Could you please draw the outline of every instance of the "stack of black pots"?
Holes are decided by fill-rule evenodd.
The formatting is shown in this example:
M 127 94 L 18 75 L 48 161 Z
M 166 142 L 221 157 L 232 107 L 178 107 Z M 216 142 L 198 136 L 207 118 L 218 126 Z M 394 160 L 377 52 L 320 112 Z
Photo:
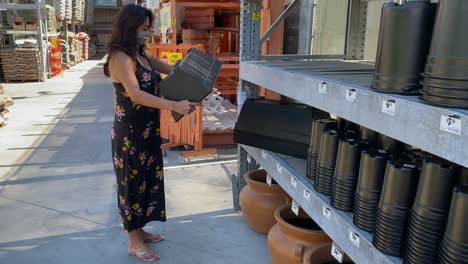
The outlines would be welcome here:
M 414 195 L 418 185 L 419 175 L 419 171 L 415 165 L 393 161 L 387 163 L 384 182 L 377 212 L 377 217 L 373 242 L 376 248 L 385 253 L 394 256 L 401 257 L 403 253 L 403 246 L 405 239 L 405 234 L 409 212 L 414 199 Z
M 352 138 L 345 138 L 340 140 L 337 157 L 337 162 L 333 179 L 332 191 L 330 199 L 331 205 L 336 208 L 348 212 L 352 212 L 353 208 L 355 190 L 358 177 L 361 152 L 360 147 L 357 140 Z
M 445 164 L 443 161 L 427 160 L 423 164 L 417 191 L 414 203 L 410 213 L 408 231 L 406 239 L 405 250 L 404 254 L 405 262 L 409 264 L 415 263 L 437 263 L 437 255 L 440 243 L 447 221 L 453 189 L 459 172 L 457 167 L 450 164 Z
M 421 100 L 425 103 L 433 105 L 468 109 L 468 34 L 465 33 L 468 26 L 468 1 L 464 0 L 444 0 L 439 2 L 434 28 L 430 50 L 425 69 Z
M 353 215 L 353 222 L 360 228 L 369 232 L 373 232 L 375 227 L 377 207 L 379 202 L 384 178 L 387 160 L 387 155 L 385 151 L 371 149 L 362 151 L 360 165 L 359 176 L 355 196 Z
M 449 215 L 447 225 L 440 248 L 439 255 L 439 262 L 442 264 L 468 263 L 468 229 L 466 226 L 466 221 L 468 218 L 468 184 L 455 188 L 453 193 Z
M 420 74 L 424 69 L 429 48 L 435 16 L 436 6 L 428 1 L 409 1 L 403 5 L 391 2 L 385 3 L 382 9 L 378 46 L 376 58 L 375 71 L 373 81 L 370 87 L 379 92 L 406 94 L 416 94 L 421 87 L 420 82 L 422 78 Z
M 317 165 L 317 170 L 315 179 L 314 184 L 314 189 L 321 193 L 325 195 L 330 195 L 332 188 L 333 178 L 336 162 L 336 157 L 338 148 L 339 140 L 339 132 L 336 130 L 327 130 L 322 133 L 322 137 L 320 147 L 318 160 Z
M 360 129 L 360 142 L 361 146 L 365 148 L 369 148 L 376 147 L 378 143 L 379 139 L 379 133 L 372 130 L 368 128 L 361 126 Z
M 319 119 L 314 121 L 313 121 L 312 125 L 311 140 L 308 152 L 307 162 L 306 175 L 310 180 L 315 181 L 315 177 L 317 172 L 317 165 L 322 135 L 323 132 L 332 129 L 336 128 L 337 125 L 337 121 L 332 119 Z

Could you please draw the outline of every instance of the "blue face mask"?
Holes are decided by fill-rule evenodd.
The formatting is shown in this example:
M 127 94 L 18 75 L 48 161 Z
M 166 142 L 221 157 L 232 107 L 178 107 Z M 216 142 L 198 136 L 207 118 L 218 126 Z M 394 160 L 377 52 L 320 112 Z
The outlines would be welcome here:
M 136 42 L 138 46 L 145 45 L 148 41 L 150 37 L 150 33 L 148 32 L 137 32 L 136 38 Z

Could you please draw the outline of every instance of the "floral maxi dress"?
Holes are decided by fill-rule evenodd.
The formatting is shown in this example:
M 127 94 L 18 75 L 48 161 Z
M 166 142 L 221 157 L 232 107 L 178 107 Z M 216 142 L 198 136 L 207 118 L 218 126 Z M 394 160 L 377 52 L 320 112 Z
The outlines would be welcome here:
M 125 89 L 121 83 L 114 83 L 115 101 L 115 113 L 114 124 L 112 128 L 112 152 L 114 168 L 117 179 L 118 206 L 120 215 L 120 219 L 126 232 L 144 227 L 146 223 L 153 221 L 166 221 L 163 161 L 161 148 L 160 125 L 160 114 L 159 110 L 133 103 Z M 141 90 L 153 94 L 158 95 L 156 85 L 161 79 L 159 73 L 148 69 L 137 62 L 136 76 Z

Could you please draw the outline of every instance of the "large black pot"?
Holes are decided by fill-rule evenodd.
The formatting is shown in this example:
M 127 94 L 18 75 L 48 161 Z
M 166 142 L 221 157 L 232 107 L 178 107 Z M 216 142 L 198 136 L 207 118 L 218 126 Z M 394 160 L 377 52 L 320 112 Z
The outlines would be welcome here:
M 379 201 L 382 188 L 387 160 L 387 156 L 385 151 L 367 150 L 363 150 L 361 156 L 360 167 L 358 181 L 355 196 L 353 215 L 353 222 L 360 228 L 369 232 L 373 232 L 374 230 L 376 218 L 377 208 Z
M 434 105 L 441 106 L 461 108 L 468 108 L 468 48 L 468 34 L 465 33 L 468 26 L 468 1 L 462 0 L 440 0 L 437 12 L 430 50 L 425 69 L 423 87 L 423 92 L 421 98 L 422 102 Z
M 441 260 L 441 263 L 464 263 L 468 262 L 468 229 L 466 226 L 466 221 L 468 218 L 468 185 L 464 185 L 454 189 L 447 225 L 440 249 L 439 259 Z
M 343 139 L 345 140 L 340 140 L 337 157 L 337 161 L 333 179 L 332 194 L 331 192 L 330 202 L 332 206 L 343 211 L 352 212 L 354 200 L 354 194 L 358 177 L 361 153 L 359 145 L 357 141 L 353 139 Z
M 423 165 L 416 195 L 414 203 L 411 210 L 404 254 L 406 263 L 419 263 L 410 260 L 415 259 L 424 259 L 424 263 L 436 263 L 438 250 L 446 224 L 452 195 L 452 191 L 459 173 L 459 168 L 449 163 L 435 159 L 431 161 L 427 159 Z
M 377 91 L 382 92 L 404 94 L 416 94 L 421 87 L 420 81 L 422 77 L 419 73 L 423 72 L 429 50 L 436 10 L 436 5 L 432 4 L 428 1 L 412 1 L 401 5 L 392 2 L 383 4 L 382 12 L 374 77 L 371 88 Z
M 333 119 L 318 119 L 312 122 L 312 127 L 311 138 L 309 147 L 307 160 L 306 177 L 315 182 L 315 178 L 317 171 L 317 165 L 321 141 L 323 132 L 330 129 L 335 129 L 337 126 L 337 121 Z
M 322 137 L 317 165 L 317 171 L 314 183 L 314 188 L 319 192 L 326 195 L 330 195 L 331 194 L 333 178 L 336 162 L 337 153 L 339 142 L 339 132 L 335 130 L 329 130 L 322 133 Z
M 373 238 L 373 244 L 381 251 L 391 255 L 401 257 L 403 253 L 403 246 L 405 238 L 405 234 L 409 212 L 418 183 L 419 175 L 419 171 L 416 166 L 408 164 L 400 164 L 397 162 L 388 162 L 386 170 L 384 182 L 378 208 L 376 225 L 375 230 L 375 234 Z

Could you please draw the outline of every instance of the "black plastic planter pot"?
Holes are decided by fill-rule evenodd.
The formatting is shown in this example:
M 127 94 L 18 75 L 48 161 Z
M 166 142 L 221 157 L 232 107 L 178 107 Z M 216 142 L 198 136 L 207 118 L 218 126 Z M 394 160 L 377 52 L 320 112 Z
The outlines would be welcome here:
M 383 186 L 379 204 L 379 207 L 393 207 L 399 211 L 405 210 L 408 212 L 413 202 L 415 193 L 418 185 L 419 176 L 419 172 L 414 165 L 403 164 L 399 164 L 395 162 L 388 162 L 387 164 Z
M 396 164 L 388 161 L 387 165 L 383 187 L 378 209 L 374 240 L 376 245 L 383 244 L 378 242 L 382 240 L 389 241 L 389 248 L 401 248 L 398 252 L 377 246 L 382 251 L 400 257 L 403 253 L 401 245 L 403 244 L 405 237 L 406 225 L 410 207 L 413 201 L 415 191 L 418 183 L 419 173 L 415 166 Z M 390 230 L 393 232 L 388 232 Z
M 448 164 L 440 164 L 433 162 L 425 161 L 422 170 L 414 203 L 411 212 L 406 243 L 407 250 L 414 251 L 417 249 L 423 253 L 420 253 L 430 260 L 428 263 L 436 263 L 437 255 L 433 252 L 438 249 L 440 241 L 444 230 L 452 196 L 452 192 L 458 173 L 458 168 Z M 405 256 L 411 253 L 405 254 Z
M 452 256 L 453 258 L 458 259 L 463 259 L 468 260 L 468 229 L 466 226 L 466 221 L 468 218 L 468 185 L 463 185 L 465 186 L 455 188 L 453 193 L 451 206 L 447 224 L 442 244 L 446 247 L 441 247 L 441 251 L 443 251 L 445 255 Z
M 366 231 L 373 232 L 375 223 L 376 213 L 382 187 L 387 159 L 385 154 L 378 151 L 368 150 L 370 151 L 362 151 L 361 158 L 359 176 L 355 195 L 354 210 L 353 218 L 359 218 L 355 222 L 357 226 Z M 362 225 L 362 220 L 366 220 L 370 224 Z
M 314 108 L 298 105 L 287 105 L 263 101 L 247 100 L 243 105 L 234 129 L 234 142 L 251 146 L 303 159 L 306 159 L 311 137 L 311 125 L 314 119 Z
M 454 87 L 461 88 L 468 88 L 468 51 L 466 48 L 468 44 L 468 36 L 465 30 L 468 25 L 468 2 L 463 0 L 445 0 L 439 2 L 430 49 L 425 69 L 423 88 L 423 94 L 420 98 L 423 103 L 439 106 L 462 108 L 468 108 L 468 103 L 467 96 L 462 94 L 455 95 Z M 449 90 L 445 93 L 439 92 L 433 89 L 436 84 L 439 88 L 444 87 Z
M 449 208 L 452 195 L 452 191 L 457 177 L 459 173 L 459 168 L 449 164 L 440 164 L 426 160 L 423 165 L 413 208 L 415 211 L 420 207 L 440 213 L 448 213 Z
M 412 1 L 401 5 L 394 3 L 385 3 L 382 9 L 379 37 L 374 78 L 371 87 L 377 91 L 382 92 L 404 94 L 416 94 L 421 87 L 419 82 L 421 79 L 420 73 L 423 72 L 429 50 L 435 16 L 436 5 L 426 1 Z
M 350 121 L 340 117 L 337 117 L 337 123 L 339 132 L 340 131 L 358 131 L 360 126 Z
M 462 168 L 457 178 L 456 186 L 461 187 L 459 186 L 467 185 L 468 183 L 468 169 L 466 168 Z
M 316 175 L 314 183 L 314 188 L 321 193 L 326 195 L 330 195 L 331 193 L 333 179 L 333 175 L 335 167 L 337 151 L 338 149 L 339 135 L 338 131 L 334 130 L 323 131 L 322 136 L 318 160 L 318 166 Z
M 468 80 L 468 51 L 466 48 L 468 44 L 468 36 L 465 30 L 468 26 L 468 16 L 466 16 L 468 9 L 468 2 L 464 0 L 445 0 L 439 2 L 430 49 L 425 71 L 426 74 L 454 79 L 461 79 Z
M 360 148 L 355 139 L 348 139 L 346 140 L 340 140 L 337 157 L 337 162 L 334 175 L 331 196 L 331 205 L 338 209 L 349 212 L 352 212 L 354 197 L 355 187 L 357 182 L 359 170 L 359 165 L 361 153 Z M 338 203 L 339 199 L 342 203 Z
M 365 127 L 361 126 L 360 129 L 360 142 L 365 145 L 369 147 L 376 147 L 378 142 L 379 134 L 379 133 Z
M 307 168 L 306 175 L 310 180 L 315 181 L 315 177 L 317 172 L 317 165 L 322 135 L 325 131 L 337 128 L 337 121 L 332 119 L 318 119 L 314 121 L 313 120 L 312 129 L 310 143 L 308 154 L 307 163 L 308 164 Z
M 446 96 L 434 94 L 430 92 L 430 90 L 423 89 L 421 92 L 422 95 L 421 95 L 420 99 L 422 102 L 430 105 L 454 108 L 468 109 L 468 98 L 459 98 L 455 96 Z
M 382 134 L 379 134 L 378 144 L 378 148 L 387 152 L 392 153 L 396 153 L 400 152 L 403 148 L 403 143 L 397 140 Z

